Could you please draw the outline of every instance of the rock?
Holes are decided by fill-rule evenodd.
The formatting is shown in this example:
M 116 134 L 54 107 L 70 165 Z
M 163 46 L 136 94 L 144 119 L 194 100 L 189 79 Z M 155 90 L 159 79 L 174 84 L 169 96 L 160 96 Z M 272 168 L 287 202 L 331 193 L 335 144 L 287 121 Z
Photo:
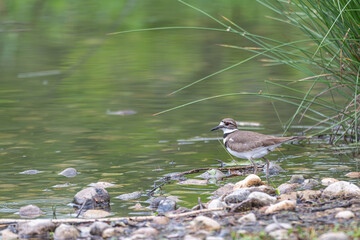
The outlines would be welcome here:
M 233 191 L 234 185 L 233 183 L 227 183 L 227 184 L 221 187 L 215 191 L 213 193 L 213 198 L 218 198 L 224 195 L 231 193 Z
M 256 198 L 250 198 L 252 199 L 247 199 L 244 201 L 240 203 L 233 206 L 231 211 L 234 212 L 242 212 L 251 210 L 254 208 L 260 208 L 265 206 L 265 202 L 261 201 Z
M 304 180 L 305 180 L 303 175 L 293 175 L 290 180 L 289 182 L 292 183 L 300 183 L 300 184 L 304 182 Z
M 19 173 L 22 174 L 27 174 L 32 175 L 37 174 L 42 172 L 44 171 L 32 170 L 27 170 Z
M 20 237 L 15 233 L 13 233 L 10 229 L 6 229 L 2 231 L 1 232 L 1 239 L 4 240 L 8 240 L 17 239 Z
M 227 195 L 224 199 L 225 203 L 229 204 L 232 203 L 239 203 L 245 200 L 250 194 L 250 192 L 248 190 L 244 189 L 238 189 Z
M 256 222 L 257 218 L 256 220 L 256 215 L 254 213 L 250 213 L 246 215 L 245 215 L 238 219 L 238 223 L 243 224 L 252 223 Z
M 256 186 L 265 185 L 265 183 L 261 181 L 260 177 L 254 174 L 249 174 L 244 180 L 237 182 L 234 186 L 234 190 L 242 188 L 246 188 Z
M 107 217 L 111 215 L 111 213 L 107 211 L 101 210 L 89 209 L 91 210 L 87 210 L 82 216 L 84 218 L 103 218 Z
M 84 205 L 83 209 L 92 209 L 98 207 L 109 207 L 110 205 L 110 197 L 108 193 L 104 188 L 99 188 L 89 187 L 84 189 L 79 192 L 74 196 L 73 203 L 74 203 L 80 207 Z
M 330 233 L 325 233 L 321 235 L 318 239 L 319 240 L 349 240 L 350 238 L 343 232 L 328 232 Z
M 360 178 L 360 172 L 350 172 L 345 175 L 345 176 L 351 178 Z
M 122 194 L 116 197 L 115 198 L 123 200 L 127 200 L 125 201 L 130 200 L 137 199 L 141 197 L 142 193 L 141 191 L 137 191 L 130 193 Z
M 37 219 L 39 220 L 33 220 L 26 222 L 22 222 L 18 223 L 18 233 L 21 239 L 22 238 L 29 238 L 34 237 L 32 238 L 39 237 L 48 237 L 49 233 L 49 232 L 53 232 L 56 226 L 55 225 L 51 220 L 41 219 Z
M 146 239 L 151 238 L 157 237 L 156 236 L 160 233 L 155 228 L 149 227 L 143 227 L 138 229 L 132 233 L 133 236 L 140 235 L 138 236 Z M 134 238 L 137 239 L 139 238 Z
M 321 191 L 311 190 L 306 190 L 304 191 L 299 191 L 297 192 L 297 196 L 303 201 L 310 201 L 316 199 L 318 199 L 321 195 Z
M 40 208 L 35 205 L 26 205 L 28 206 L 24 206 L 19 209 L 19 215 L 24 218 L 34 218 L 39 216 L 43 214 L 43 213 Z
M 296 192 L 293 192 L 289 193 L 282 194 L 278 197 L 278 201 L 291 200 L 296 201 L 297 199 L 297 194 Z
M 286 171 L 277 164 L 273 162 L 270 162 L 269 167 L 269 175 L 277 175 L 282 172 L 284 172 Z M 263 172 L 266 173 L 266 168 L 265 169 L 264 167 Z
M 115 186 L 114 184 L 107 182 L 99 182 L 95 183 L 92 183 L 87 186 L 98 188 L 106 188 L 110 187 Z
M 253 187 L 246 189 L 249 190 L 251 192 L 262 192 L 266 193 L 270 195 L 275 195 L 276 193 L 276 189 L 273 187 L 266 185 L 260 185 L 262 186 Z
M 226 206 L 223 202 L 218 199 L 213 199 L 215 200 L 211 200 L 207 207 L 208 209 L 212 209 L 223 208 Z
M 286 240 L 290 239 L 289 236 L 289 230 L 283 229 L 279 229 L 274 231 L 273 231 L 268 234 L 274 239 L 277 240 Z
M 202 174 L 197 177 L 199 177 L 204 179 L 207 180 L 213 179 L 217 181 L 223 179 L 226 175 L 219 170 L 217 169 L 211 169 Z
M 208 183 L 208 181 L 207 180 L 191 179 L 186 179 L 188 180 L 181 181 L 176 184 L 183 185 L 207 185 Z
M 291 224 L 285 223 L 272 223 L 268 225 L 265 228 L 265 232 L 269 233 L 277 230 L 283 229 L 288 230 L 292 229 L 292 228 Z
M 335 217 L 335 218 L 350 219 L 355 217 L 355 215 L 352 211 L 346 210 L 345 211 L 341 211 L 336 214 Z
M 252 192 L 248 197 L 248 199 L 256 199 L 258 201 L 263 203 L 263 206 L 269 205 L 274 203 L 276 202 L 276 198 L 269 195 L 265 193 L 259 192 Z
M 66 169 L 59 173 L 58 175 L 62 175 L 66 177 L 75 177 L 78 173 L 76 169 L 74 168 L 66 168 Z
M 124 228 L 118 227 L 114 227 L 116 228 L 109 227 L 111 228 L 107 228 L 103 231 L 102 236 L 103 239 L 106 239 L 118 236 L 122 236 L 120 235 L 124 234 Z
M 340 181 L 334 178 L 324 178 L 321 180 L 321 184 L 324 186 L 328 186 L 333 183 Z
M 319 185 L 319 182 L 317 180 L 313 179 L 307 179 L 302 183 L 301 187 L 304 189 L 312 189 L 318 185 Z
M 54 239 L 59 240 L 75 240 L 79 238 L 80 236 L 80 234 L 77 228 L 71 225 L 66 224 L 62 224 L 58 227 L 57 227 L 54 233 Z
M 220 224 L 217 221 L 205 216 L 197 216 L 194 220 L 190 222 L 190 226 L 196 231 L 203 229 L 203 230 L 210 231 L 217 230 L 221 228 Z
M 165 225 L 169 223 L 170 221 L 170 219 L 166 216 L 157 216 L 153 219 L 153 223 L 159 225 Z
M 102 236 L 103 231 L 108 228 L 110 228 L 110 225 L 104 222 L 95 222 L 90 225 L 90 234 L 93 235 Z
M 284 183 L 282 184 L 277 188 L 280 194 L 288 193 L 292 192 L 296 191 L 294 190 L 300 185 L 297 183 Z
M 280 202 L 270 206 L 266 209 L 265 214 L 273 214 L 273 213 L 285 210 L 289 211 L 290 210 L 295 210 L 296 206 L 296 202 L 294 201 L 289 200 L 285 200 L 285 201 Z
M 321 197 L 324 198 L 330 199 L 339 198 L 346 198 L 359 197 L 360 195 L 360 188 L 357 186 L 351 183 L 343 181 L 339 181 L 331 184 L 323 191 Z
M 157 212 L 159 213 L 163 213 L 172 211 L 176 210 L 176 201 L 172 199 L 165 197 L 158 197 L 154 199 L 151 202 L 150 206 L 152 210 Z

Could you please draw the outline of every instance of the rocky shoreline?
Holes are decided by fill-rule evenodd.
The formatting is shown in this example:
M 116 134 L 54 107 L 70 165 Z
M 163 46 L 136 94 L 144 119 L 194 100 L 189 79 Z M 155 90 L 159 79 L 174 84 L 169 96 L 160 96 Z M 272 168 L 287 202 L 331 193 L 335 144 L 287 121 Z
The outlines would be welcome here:
M 2 240 L 24 238 L 67 239 L 203 239 L 213 240 L 249 238 L 247 239 L 310 239 L 317 238 L 322 240 L 339 239 L 358 239 L 360 235 L 360 188 L 352 183 L 331 178 L 326 178 L 319 181 L 312 179 L 305 179 L 300 175 L 293 176 L 288 183 L 281 184 L 277 189 L 266 185 L 257 175 L 251 174 L 244 179 L 235 183 L 229 183 L 221 187 L 214 192 L 210 201 L 206 203 L 199 203 L 191 209 L 176 207 L 176 201 L 170 197 L 161 197 L 153 198 L 151 204 L 156 214 L 148 216 L 113 218 L 108 218 L 105 211 L 110 199 L 104 187 L 91 187 L 78 192 L 73 201 L 77 204 L 80 218 L 64 219 L 0 219 Z M 206 171 L 212 176 L 219 174 L 216 169 Z M 39 210 L 33 205 L 30 214 Z M 101 206 L 102 210 L 94 209 Z M 130 196 L 140 195 L 132 193 Z

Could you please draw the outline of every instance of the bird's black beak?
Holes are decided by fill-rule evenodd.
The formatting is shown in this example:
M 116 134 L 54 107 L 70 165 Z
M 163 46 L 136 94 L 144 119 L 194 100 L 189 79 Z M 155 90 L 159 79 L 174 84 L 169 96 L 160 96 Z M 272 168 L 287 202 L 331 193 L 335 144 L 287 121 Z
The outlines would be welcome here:
M 211 129 L 211 131 L 213 131 L 218 129 L 222 126 L 218 125 L 220 126 L 217 126 Z

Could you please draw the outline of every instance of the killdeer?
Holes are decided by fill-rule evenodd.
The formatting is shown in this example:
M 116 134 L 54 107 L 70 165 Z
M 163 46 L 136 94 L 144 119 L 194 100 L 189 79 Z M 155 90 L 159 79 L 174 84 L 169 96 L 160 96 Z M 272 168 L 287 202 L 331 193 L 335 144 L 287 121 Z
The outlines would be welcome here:
M 272 136 L 250 131 L 241 131 L 237 129 L 237 122 L 230 118 L 226 118 L 221 121 L 219 125 L 211 129 L 211 131 L 221 129 L 224 133 L 223 137 L 223 141 L 226 148 L 230 154 L 239 158 L 244 159 L 248 159 L 254 166 L 254 172 L 257 173 L 257 168 L 256 163 L 252 160 L 262 158 L 266 161 L 267 165 L 266 178 L 269 185 L 269 160 L 263 156 L 265 156 L 283 143 L 297 139 L 302 139 L 307 138 L 302 136 L 280 137 Z

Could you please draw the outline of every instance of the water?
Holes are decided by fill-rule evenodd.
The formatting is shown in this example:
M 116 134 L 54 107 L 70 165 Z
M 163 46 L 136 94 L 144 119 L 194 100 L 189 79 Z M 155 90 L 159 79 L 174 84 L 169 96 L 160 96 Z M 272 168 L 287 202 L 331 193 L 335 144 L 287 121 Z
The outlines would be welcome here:
M 171 96 L 168 94 L 192 82 L 249 57 L 250 53 L 222 47 L 217 44 L 252 46 L 246 39 L 230 33 L 194 30 L 174 30 L 141 32 L 107 36 L 109 32 L 163 26 L 196 26 L 219 27 L 215 23 L 193 10 L 175 1 L 109 1 L 105 4 L 94 1 L 71 3 L 60 1 L 48 1 L 38 5 L 33 0 L 24 4 L 19 0 L 4 3 L 0 26 L 5 30 L 0 36 L 1 51 L 0 128 L 0 218 L 16 218 L 19 207 L 29 204 L 36 204 L 45 212 L 44 218 L 51 218 L 55 207 L 58 219 L 73 216 L 74 210 L 68 205 L 76 193 L 90 184 L 100 181 L 114 183 L 114 187 L 108 188 L 111 198 L 113 216 L 150 214 L 148 208 L 137 211 L 129 208 L 139 201 L 146 207 L 148 198 L 144 195 L 141 199 L 127 202 L 114 198 L 120 194 L 138 191 L 150 191 L 159 178 L 169 173 L 186 171 L 195 168 L 219 166 L 215 158 L 229 163 L 233 161 L 216 138 L 221 137 L 221 133 L 208 132 L 224 117 L 232 117 L 236 120 L 259 123 L 259 126 L 245 126 L 241 128 L 254 130 L 267 134 L 281 134 L 283 130 L 269 100 L 252 96 L 235 96 L 210 100 L 195 104 L 157 116 L 152 114 L 201 98 L 233 92 L 256 92 L 266 89 L 264 79 L 298 79 L 303 76 L 294 70 L 283 66 L 266 67 L 259 61 L 252 61 L 213 77 Z M 359 158 L 349 150 L 334 150 L 322 141 L 314 141 L 310 144 L 305 143 L 284 145 L 280 150 L 269 154 L 269 159 L 277 162 L 287 171 L 273 178 L 274 184 L 278 185 L 288 180 L 292 174 L 302 174 L 311 178 L 334 177 L 348 180 L 344 176 L 347 172 L 358 171 Z M 229 1 L 214 3 L 199 0 L 196 5 L 216 17 L 224 15 L 253 33 L 279 38 L 300 33 L 293 29 L 284 29 L 284 25 L 263 17 L 273 14 L 253 1 Z M 179 197 L 179 206 L 190 207 L 196 204 L 199 195 L 204 203 L 217 185 L 199 186 L 183 186 L 173 182 L 162 187 L 163 195 Z M 295 111 L 290 105 L 279 104 L 279 114 L 284 121 Z M 69 167 L 75 168 L 81 173 L 74 178 L 66 178 L 57 174 Z M 37 170 L 42 172 L 34 175 L 21 174 L 25 170 Z M 220 183 L 240 181 L 240 177 L 230 179 Z M 296 134 L 302 130 L 300 126 L 289 133 Z M 66 188 L 53 186 L 70 183 Z M 271 89 L 281 94 L 282 89 Z

